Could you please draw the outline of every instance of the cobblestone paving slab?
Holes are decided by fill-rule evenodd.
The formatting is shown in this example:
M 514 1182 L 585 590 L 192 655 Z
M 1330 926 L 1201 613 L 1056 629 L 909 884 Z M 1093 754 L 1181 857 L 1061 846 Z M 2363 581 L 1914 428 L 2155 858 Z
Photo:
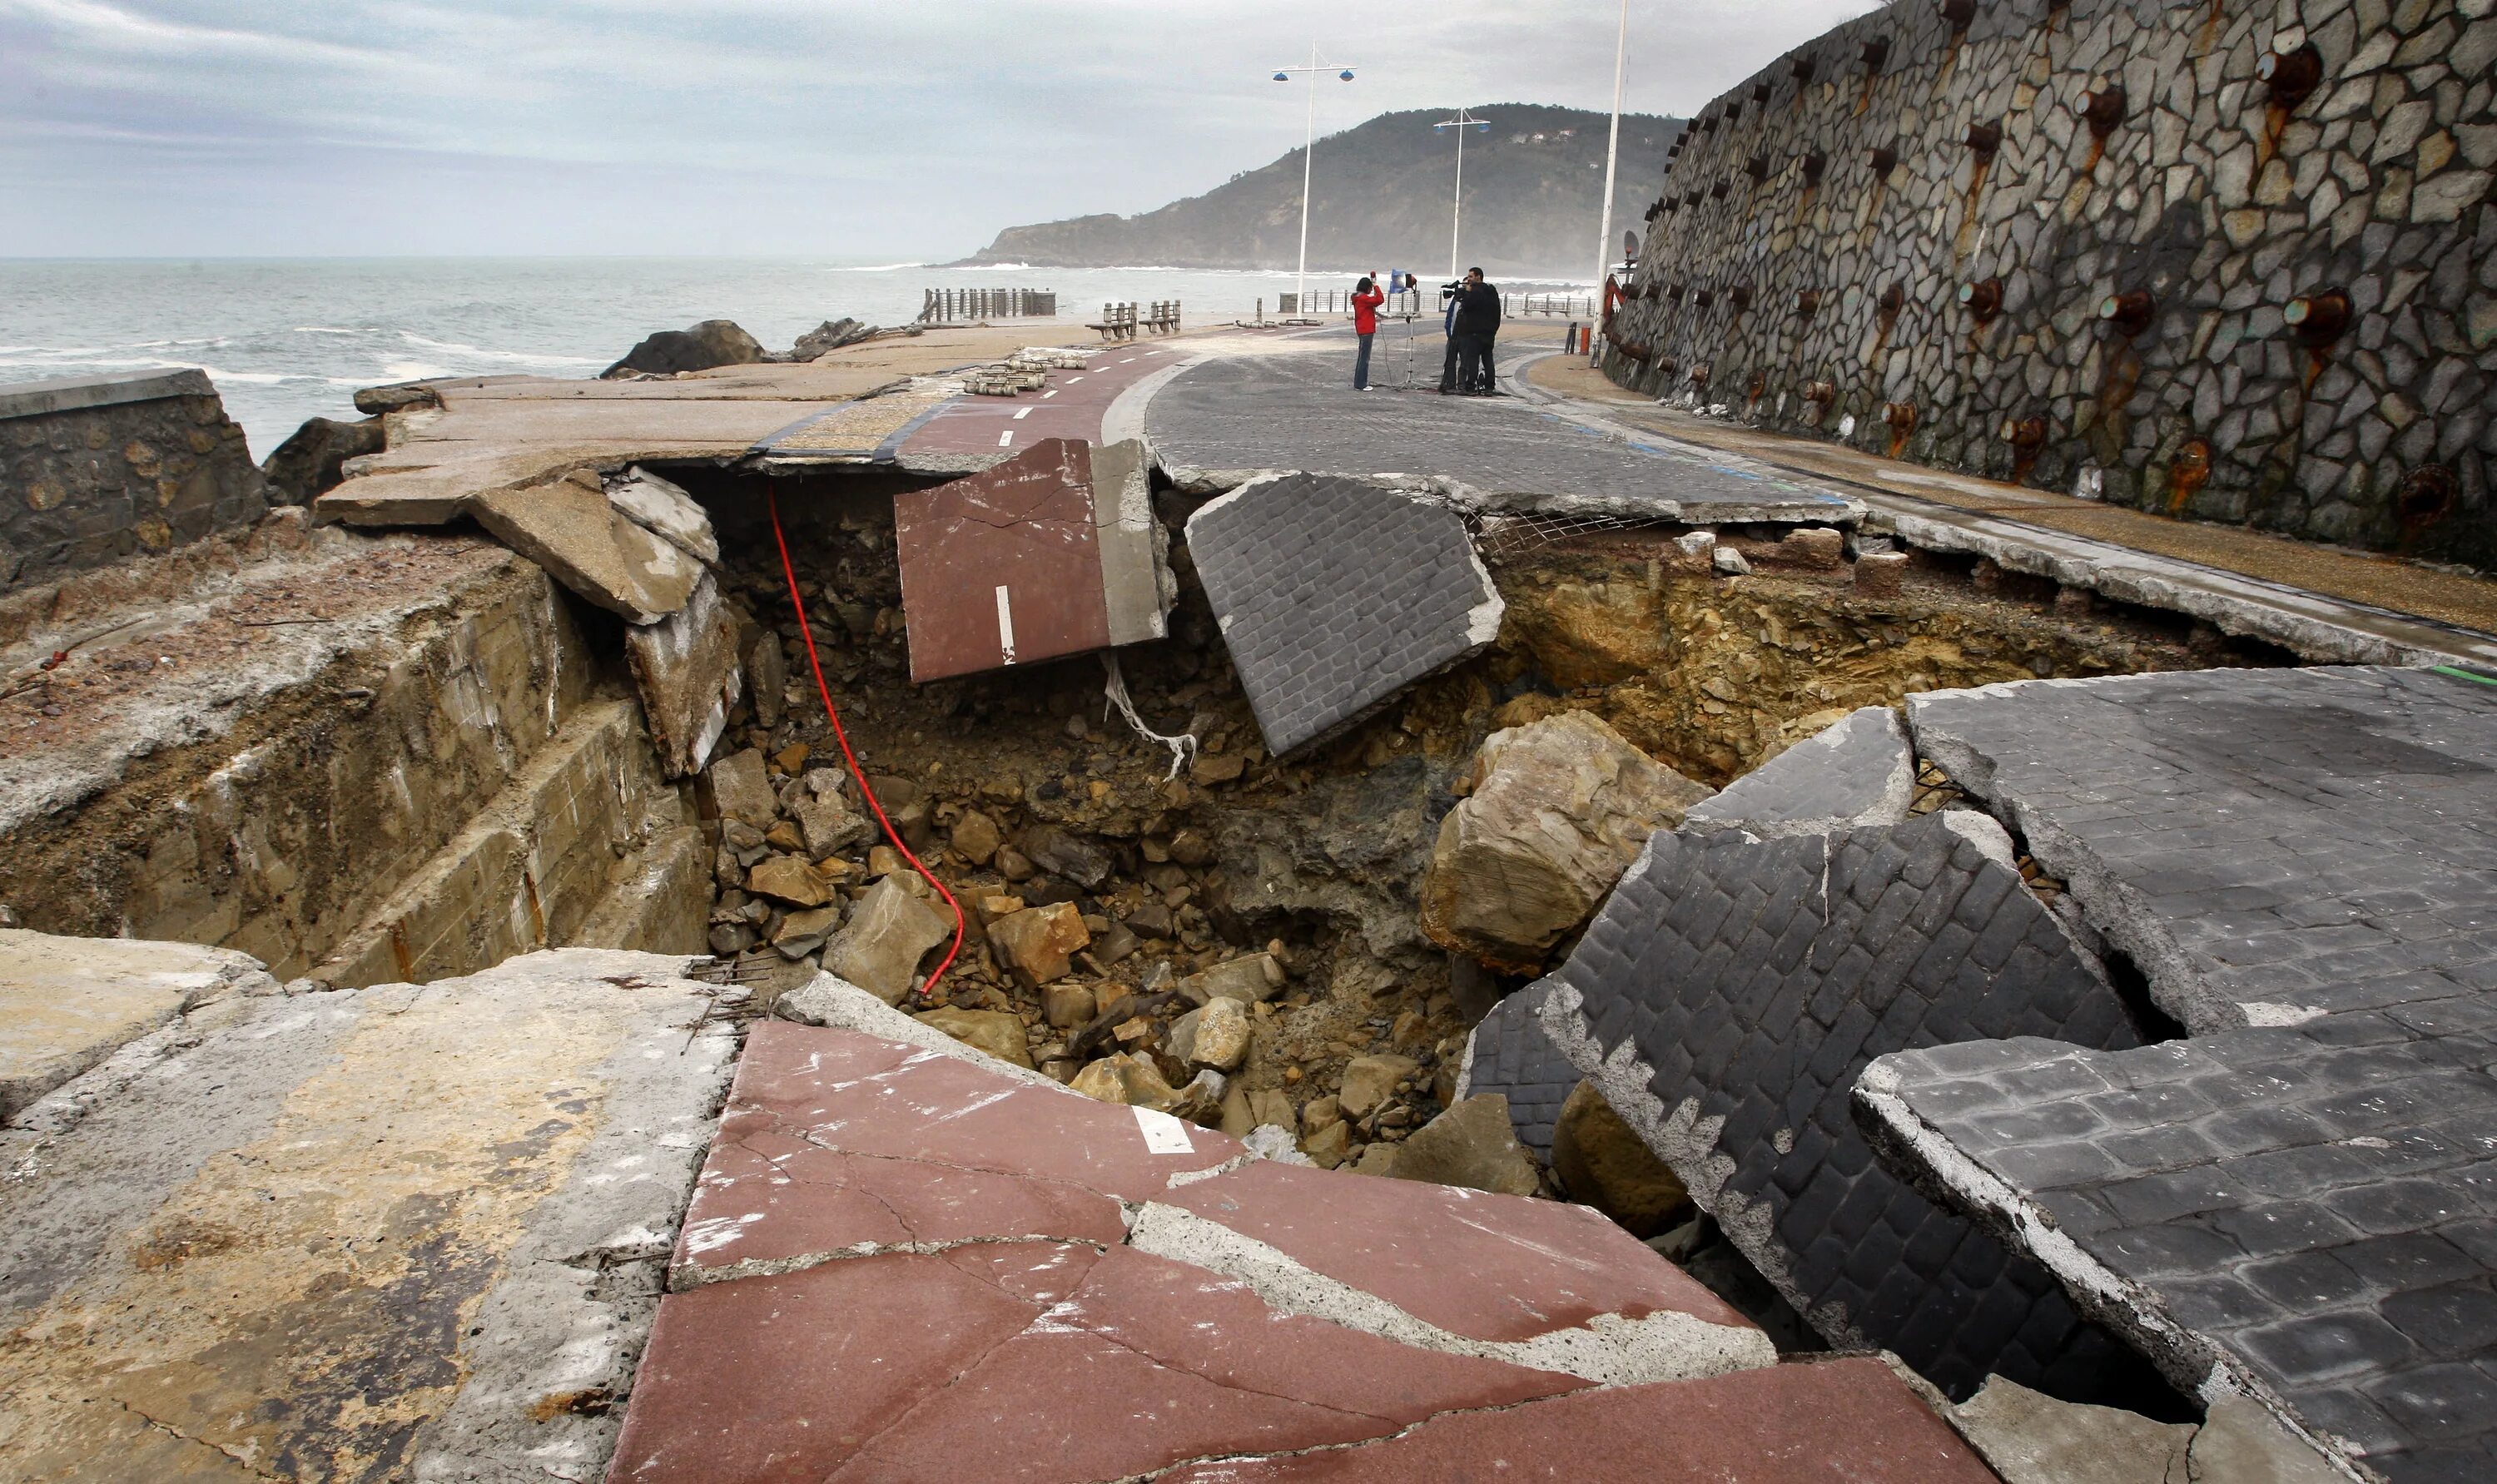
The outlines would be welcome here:
M 1458 514 L 1354 479 L 1296 474 L 1257 479 L 1200 508 L 1186 522 L 1188 548 L 1270 752 L 1280 757 L 1349 726 L 1406 686 L 1483 648 L 1497 636 L 1503 605 Z
M 1663 1158 L 1754 1265 L 1834 1343 L 1888 1347 L 1954 1395 L 1967 1395 L 1990 1371 L 2070 1400 L 2091 1400 L 2141 1378 L 2118 1341 L 2081 1319 L 2050 1274 L 1879 1166 L 1849 1113 L 1849 1088 L 1874 1055 L 1932 1043 L 2039 1033 L 2101 1049 L 2140 1044 L 2114 991 L 2016 874 L 1940 814 L 1890 827 L 1757 842 L 1730 833 L 1655 837 L 1551 986 L 1541 1016 L 1545 1030 Z
M 1504 997 L 1471 1031 L 1460 1097 L 1491 1093 L 1503 1094 L 1519 1142 L 1548 1164 L 1556 1123 L 1564 1103 L 1583 1077 L 1542 1028 L 1538 1016 L 1551 988 L 1540 982 Z
M 1294 470 L 1363 476 L 1391 473 L 1454 481 L 1499 509 L 1603 512 L 1697 522 L 1726 521 L 1853 521 L 1861 505 L 1824 489 L 1679 445 L 1669 449 L 1596 432 L 1551 415 L 1523 400 L 1384 391 L 1357 395 L 1349 387 L 1350 337 L 1316 336 L 1307 353 L 1209 358 L 1154 394 L 1146 420 L 1156 453 L 1184 489 L 1225 489 L 1260 471 Z M 1444 339 L 1432 333 L 1412 340 L 1417 378 L 1435 387 Z M 1402 355 L 1399 332 L 1390 331 L 1373 359 Z
M 1389 1437 L 1431 1418 L 1502 1410 L 1542 1398 L 1744 1372 L 1762 1375 L 1766 1406 L 1783 1401 L 1768 1338 L 1683 1273 L 1589 1209 L 1250 1159 L 1239 1142 L 1160 1114 L 1094 1101 L 949 1042 L 945 1051 L 849 1030 L 763 1022 L 753 1027 L 682 1234 L 608 1476 L 621 1480 L 1134 1478 L 1204 1458 L 1286 1453 Z M 1636 1444 L 1631 1419 L 1588 1424 L 1616 1452 Z M 927 1028 L 874 1005 L 914 1036 Z
M 2043 868 L 2068 880 L 2094 925 L 2142 968 L 2159 1002 L 2193 1031 L 2294 1022 L 2314 1014 L 2420 1005 L 2497 988 L 2497 687 L 2455 673 L 2380 668 L 2205 672 L 2020 683 L 1910 698 L 1910 723 L 1920 750 L 2021 830 Z
M 2403 1011 L 2343 1014 L 2292 1028 L 2245 1029 L 2108 1055 L 2028 1039 L 1950 1046 L 1882 1057 L 1868 1068 L 1854 1095 L 1886 1155 L 2044 1259 L 2098 1314 L 2134 1339 L 2182 1387 L 2253 1393 L 2289 1420 L 2398 1482 L 2497 1478 L 2497 1003 L 2444 1000 L 2432 1026 L 2406 1025 Z
M 1762 837 L 1816 834 L 1857 825 L 1895 824 L 1905 819 L 1914 792 L 1915 761 L 1897 713 L 1887 707 L 1867 707 L 1783 752 L 1688 811 L 1683 828 L 1737 827 Z

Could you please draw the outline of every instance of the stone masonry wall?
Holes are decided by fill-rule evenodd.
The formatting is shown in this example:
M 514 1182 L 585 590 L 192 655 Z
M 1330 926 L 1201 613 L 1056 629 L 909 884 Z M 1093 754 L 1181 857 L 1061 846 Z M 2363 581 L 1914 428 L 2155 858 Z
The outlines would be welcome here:
M 1609 325 L 1601 363 L 1615 381 L 1660 396 L 1881 453 L 2146 508 L 2488 565 L 2497 563 L 2497 516 L 2489 500 L 2497 390 L 2497 0 L 1901 0 L 1797 48 L 1703 109 L 1678 148 L 1628 301 Z
M 266 514 L 269 504 L 261 473 L 250 458 L 243 431 L 229 419 L 211 383 L 197 369 L 125 377 L 47 381 L 0 388 L 0 590 L 100 566 L 140 552 L 162 552 L 224 529 L 247 525 Z

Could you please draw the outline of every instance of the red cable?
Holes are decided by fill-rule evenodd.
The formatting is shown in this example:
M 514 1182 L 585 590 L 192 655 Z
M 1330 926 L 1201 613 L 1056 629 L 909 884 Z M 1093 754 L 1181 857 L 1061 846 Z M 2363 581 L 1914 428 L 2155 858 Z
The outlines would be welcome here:
M 889 839 L 919 875 L 937 891 L 955 915 L 954 938 L 945 956 L 918 993 L 925 999 L 932 999 L 938 982 L 961 951 L 965 930 L 965 917 L 958 900 L 910 849 L 885 814 L 852 751 L 829 690 L 812 639 L 790 554 L 777 512 L 776 482 L 767 480 L 767 496 L 774 537 L 812 674 L 844 758 L 862 793 Z

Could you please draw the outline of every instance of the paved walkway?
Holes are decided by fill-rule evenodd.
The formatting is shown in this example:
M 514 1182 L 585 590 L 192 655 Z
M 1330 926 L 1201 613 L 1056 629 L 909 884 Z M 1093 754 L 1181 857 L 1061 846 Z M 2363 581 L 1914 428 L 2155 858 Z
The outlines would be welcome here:
M 1433 331 L 1412 333 L 1413 385 L 1403 386 L 1405 326 L 1383 331 L 1373 360 L 1383 385 L 1359 395 L 1348 384 L 1354 338 L 1344 330 L 1211 336 L 1191 346 L 1192 363 L 1153 396 L 1145 421 L 1159 458 L 1180 488 L 1205 493 L 1230 489 L 1260 471 L 1280 470 L 1360 476 L 1387 474 L 1450 481 L 1480 497 L 1485 508 L 1526 512 L 1610 514 L 1710 523 L 1754 521 L 1852 524 L 1861 507 L 1846 496 L 1745 459 L 1586 429 L 1516 397 L 1441 397 L 1435 390 L 1444 338 Z
M 1754 429 L 1664 407 L 1615 385 L 1578 360 L 1537 347 L 1523 371 L 1528 388 L 1566 401 L 1579 415 L 1748 458 L 1863 497 L 1878 515 L 1918 523 L 1913 536 L 2020 542 L 2073 553 L 2094 564 L 2115 563 L 2221 595 L 2296 603 L 2295 594 L 2311 593 L 2329 602 L 2295 605 L 2308 615 L 2340 622 L 2397 645 L 2497 659 L 2497 583 L 2378 554 L 2318 545 L 2241 527 L 2165 518 L 2146 512 L 1881 458 L 1833 443 Z M 2225 574 L 2246 582 L 2214 581 Z

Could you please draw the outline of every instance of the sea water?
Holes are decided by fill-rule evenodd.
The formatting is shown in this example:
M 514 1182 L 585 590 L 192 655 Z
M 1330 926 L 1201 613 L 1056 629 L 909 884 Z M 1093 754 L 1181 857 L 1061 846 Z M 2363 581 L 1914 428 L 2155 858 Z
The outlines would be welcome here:
M 1078 343 L 1094 338 L 1081 327 L 1107 302 L 1181 300 L 1190 324 L 1248 316 L 1295 287 L 1291 272 L 1134 268 L 946 268 L 839 261 L 594 258 L 584 259 L 0 260 L 0 383 L 192 367 L 206 370 L 261 458 L 311 416 L 352 419 L 355 389 L 404 380 L 495 374 L 594 377 L 648 333 L 717 317 L 734 320 L 774 351 L 823 321 L 847 317 L 889 327 L 916 319 L 927 289 L 1037 289 L 1059 294 L 1059 320 L 1034 323 L 1036 342 Z M 1312 270 L 1310 292 L 1348 290 L 1356 274 Z

